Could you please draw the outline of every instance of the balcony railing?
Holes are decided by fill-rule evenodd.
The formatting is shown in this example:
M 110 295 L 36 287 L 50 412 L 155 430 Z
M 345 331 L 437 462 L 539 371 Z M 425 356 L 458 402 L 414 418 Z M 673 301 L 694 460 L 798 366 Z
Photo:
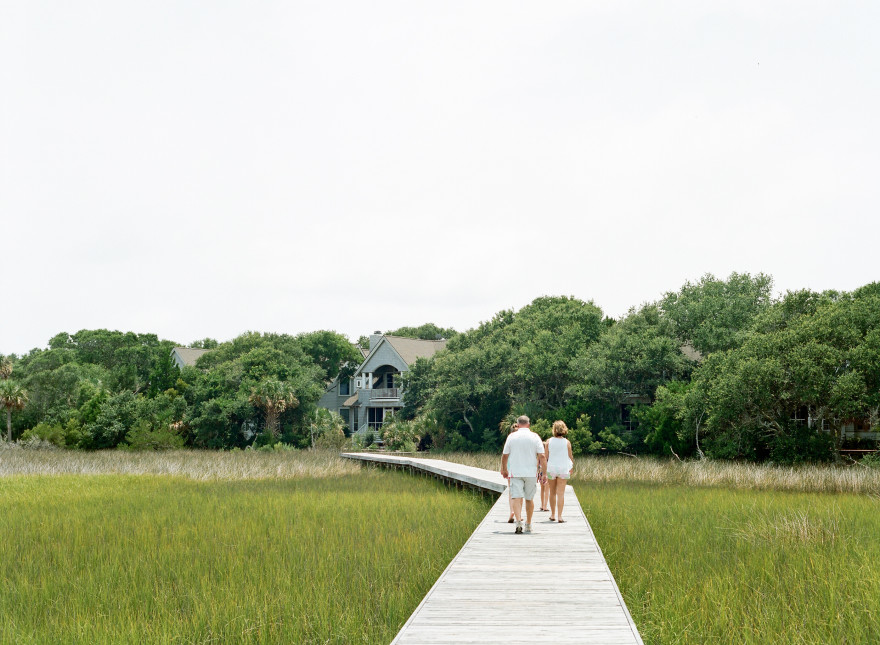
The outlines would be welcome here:
M 399 388 L 375 388 L 370 390 L 370 399 L 397 399 L 400 397 Z

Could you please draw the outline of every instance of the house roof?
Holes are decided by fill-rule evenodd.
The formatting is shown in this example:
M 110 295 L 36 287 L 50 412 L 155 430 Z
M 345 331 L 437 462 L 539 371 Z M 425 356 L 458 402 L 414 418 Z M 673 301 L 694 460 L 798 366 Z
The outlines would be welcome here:
M 702 362 L 704 356 L 688 342 L 680 347 L 682 353 L 689 359 L 696 362 Z
M 355 394 L 350 397 L 344 401 L 343 406 L 344 407 L 350 407 L 354 405 L 358 402 L 358 398 L 359 398 L 357 394 Z
M 411 365 L 417 358 L 429 358 L 446 346 L 446 340 L 425 340 L 387 335 L 383 337 L 394 349 L 406 363 L 407 365 Z
M 199 357 L 211 350 L 185 347 L 174 347 L 172 351 L 176 352 L 185 366 L 194 366 Z

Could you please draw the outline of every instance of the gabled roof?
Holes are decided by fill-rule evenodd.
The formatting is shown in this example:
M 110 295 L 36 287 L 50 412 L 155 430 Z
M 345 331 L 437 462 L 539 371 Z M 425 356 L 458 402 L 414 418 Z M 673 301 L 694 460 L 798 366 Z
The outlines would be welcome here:
M 407 366 L 411 365 L 417 358 L 429 358 L 446 346 L 446 340 L 433 341 L 385 335 L 377 342 L 376 342 L 367 354 L 355 373 L 359 373 L 370 360 L 383 343 L 387 342 L 400 357 Z
M 702 362 L 704 356 L 688 342 L 680 347 L 681 351 L 688 359 L 697 362 Z
M 211 350 L 185 347 L 174 347 L 173 352 L 177 353 L 180 359 L 185 366 L 194 366 L 199 357 Z
M 406 363 L 407 365 L 411 365 L 417 358 L 429 358 L 446 346 L 446 340 L 425 340 L 394 336 L 384 336 L 383 338 L 392 346 Z

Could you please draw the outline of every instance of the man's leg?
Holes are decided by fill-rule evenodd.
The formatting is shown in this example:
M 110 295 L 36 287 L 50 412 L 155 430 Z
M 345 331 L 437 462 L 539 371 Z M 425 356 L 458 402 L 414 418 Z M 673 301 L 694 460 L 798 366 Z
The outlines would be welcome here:
M 516 521 L 522 521 L 522 514 L 523 498 L 513 498 L 512 503 L 513 511 Z M 528 504 L 527 507 L 528 510 Z
M 522 509 L 524 494 L 524 488 L 523 481 L 521 478 L 511 477 L 509 487 L 509 492 L 511 499 L 511 507 L 517 522 L 517 527 L 519 527 L 522 520 Z
M 532 517 L 534 509 L 534 503 L 533 499 L 536 493 L 537 483 L 535 478 L 529 478 L 524 480 L 524 498 L 526 501 L 526 522 L 527 532 L 529 532 L 532 521 Z

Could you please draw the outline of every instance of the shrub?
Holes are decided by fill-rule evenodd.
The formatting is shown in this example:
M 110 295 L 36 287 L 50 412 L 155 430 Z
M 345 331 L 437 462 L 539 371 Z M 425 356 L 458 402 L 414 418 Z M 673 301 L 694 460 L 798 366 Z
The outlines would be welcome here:
M 148 420 L 139 420 L 125 436 L 125 444 L 120 445 L 120 448 L 132 450 L 171 450 L 183 448 L 185 443 L 184 438 L 176 431 L 169 426 L 153 428 Z
M 542 441 L 545 441 L 552 436 L 552 426 L 549 420 L 541 418 L 532 423 L 530 429 L 534 432 L 539 435 Z
M 316 439 L 315 444 L 315 449 L 325 450 L 340 451 L 345 447 L 348 442 L 343 430 L 340 428 L 327 431 Z
M 413 421 L 407 421 L 400 419 L 395 419 L 390 423 L 383 425 L 383 439 L 387 449 L 397 451 L 414 452 L 420 440 L 417 424 Z
M 294 446 L 279 441 L 273 444 L 265 444 L 256 449 L 261 452 L 269 452 L 273 453 L 297 451 L 298 449 Z
M 573 456 L 584 455 L 590 452 L 590 446 L 594 443 L 592 433 L 589 428 L 590 418 L 589 414 L 583 414 L 577 418 L 573 427 L 570 427 L 567 437 L 571 444 Z
M 776 463 L 786 465 L 814 462 L 827 462 L 832 461 L 834 454 L 834 440 L 830 433 L 819 432 L 803 424 L 788 428 L 788 432 L 775 435 L 770 443 L 770 459 Z
M 21 441 L 28 441 L 35 439 L 48 442 L 58 447 L 62 447 L 66 446 L 64 428 L 59 424 L 52 424 L 41 422 L 32 428 L 24 432 L 21 437 Z
M 619 435 L 625 430 L 623 426 L 619 424 L 615 424 L 611 426 L 606 426 L 603 430 L 599 432 L 598 440 L 590 444 L 589 451 L 594 454 L 602 451 L 611 452 L 618 452 L 624 449 L 627 444 Z
M 880 452 L 874 452 L 866 455 L 857 463 L 859 463 L 870 468 L 876 469 L 880 470 Z
M 344 420 L 338 413 L 322 408 L 317 408 L 310 416 L 308 420 L 312 448 L 319 448 L 340 449 L 345 443 L 344 429 L 346 425 Z

